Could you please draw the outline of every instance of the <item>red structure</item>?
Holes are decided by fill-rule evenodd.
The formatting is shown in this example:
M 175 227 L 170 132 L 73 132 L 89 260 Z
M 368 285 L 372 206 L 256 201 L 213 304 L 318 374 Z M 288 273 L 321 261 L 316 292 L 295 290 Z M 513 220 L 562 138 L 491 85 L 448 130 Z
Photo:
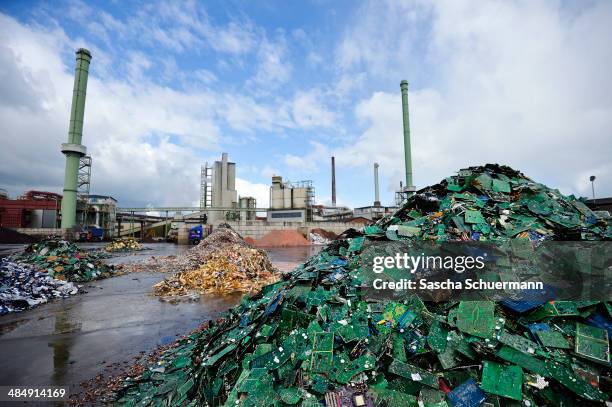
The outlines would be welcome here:
M 13 228 L 42 227 L 38 225 L 32 225 L 34 211 L 40 211 L 44 214 L 47 211 L 52 211 L 55 218 L 61 206 L 62 195 L 56 193 L 40 191 L 28 191 L 17 199 L 13 200 L 0 198 L 0 227 Z

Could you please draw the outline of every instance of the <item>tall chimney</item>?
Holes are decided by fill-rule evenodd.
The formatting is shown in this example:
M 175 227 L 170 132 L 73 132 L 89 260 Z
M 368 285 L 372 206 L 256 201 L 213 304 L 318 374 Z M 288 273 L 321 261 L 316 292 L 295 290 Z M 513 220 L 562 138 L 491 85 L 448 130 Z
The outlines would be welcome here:
M 403 125 L 404 144 L 405 162 L 406 184 L 405 190 L 411 195 L 415 190 L 413 183 L 412 165 L 411 156 L 410 126 L 409 120 L 408 97 L 408 83 L 406 80 L 402 80 L 400 85 L 402 96 Z
M 335 167 L 335 158 L 333 155 L 331 158 L 331 184 L 332 192 L 331 190 L 332 195 L 331 200 L 332 198 L 332 206 L 336 207 L 336 188 Z
M 379 197 L 379 180 L 378 171 L 379 165 L 378 163 L 374 163 L 374 179 L 375 193 L 375 197 L 374 206 L 381 206 L 380 200 Z
M 62 144 L 62 152 L 66 157 L 65 177 L 62 202 L 61 207 L 61 228 L 67 231 L 76 226 L 76 210 L 78 183 L 78 178 L 79 162 L 80 158 L 86 154 L 86 147 L 81 144 L 82 139 L 83 123 L 88 75 L 89 66 L 92 57 L 90 52 L 87 49 L 81 48 L 76 51 L 76 64 L 69 130 L 68 142 Z

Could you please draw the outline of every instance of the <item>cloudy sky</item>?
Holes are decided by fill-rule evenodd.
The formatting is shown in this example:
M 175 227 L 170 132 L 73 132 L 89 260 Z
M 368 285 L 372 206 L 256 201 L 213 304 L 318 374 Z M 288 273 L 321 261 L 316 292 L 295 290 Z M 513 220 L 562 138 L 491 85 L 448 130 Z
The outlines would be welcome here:
M 83 141 L 93 159 L 92 193 L 114 195 L 122 206 L 192 205 L 199 200 L 199 166 L 226 151 L 237 164 L 237 185 L 240 196 L 255 195 L 259 206 L 267 206 L 270 176 L 277 173 L 290 180 L 314 179 L 318 202 L 330 202 L 330 155 L 337 156 L 338 202 L 356 207 L 373 202 L 372 163 L 380 162 L 382 202 L 389 204 L 404 172 L 399 80 L 410 81 L 410 106 L 415 184 L 418 188 L 432 184 L 466 166 L 497 162 L 513 166 L 532 178 L 568 193 L 590 195 L 589 175 L 597 175 L 596 194 L 612 196 L 612 2 L 608 1 L 338 1 L 317 0 L 305 1 L 107 2 L 5 0 L 0 3 L 0 186 L 15 196 L 30 188 L 62 192 L 64 159 L 59 146 L 67 137 L 76 48 L 85 47 L 92 52 Z

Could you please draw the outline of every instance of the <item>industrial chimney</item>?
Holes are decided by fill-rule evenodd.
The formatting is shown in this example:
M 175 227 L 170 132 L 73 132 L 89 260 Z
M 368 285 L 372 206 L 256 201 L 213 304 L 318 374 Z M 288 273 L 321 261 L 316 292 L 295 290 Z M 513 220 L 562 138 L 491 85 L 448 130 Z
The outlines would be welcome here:
M 336 207 L 336 188 L 335 167 L 335 158 L 333 155 L 331 158 L 331 187 L 332 191 L 331 192 L 332 206 Z
M 411 154 L 410 127 L 409 120 L 408 97 L 408 83 L 406 80 L 402 80 L 400 85 L 402 96 L 403 126 L 404 144 L 405 162 L 406 184 L 405 190 L 410 195 L 414 194 L 415 189 L 413 182 Z
M 66 157 L 65 177 L 62 202 L 61 207 L 61 227 L 65 233 L 76 226 L 76 210 L 78 183 L 78 178 L 79 162 L 80 158 L 86 154 L 86 148 L 81 144 L 83 127 L 83 122 L 89 66 L 92 57 L 90 52 L 87 49 L 81 48 L 76 51 L 76 64 L 69 130 L 68 142 L 62 144 L 62 152 Z
M 375 197 L 374 206 L 381 206 L 380 200 L 379 197 L 379 180 L 378 171 L 379 165 L 378 163 L 374 163 L 374 177 Z

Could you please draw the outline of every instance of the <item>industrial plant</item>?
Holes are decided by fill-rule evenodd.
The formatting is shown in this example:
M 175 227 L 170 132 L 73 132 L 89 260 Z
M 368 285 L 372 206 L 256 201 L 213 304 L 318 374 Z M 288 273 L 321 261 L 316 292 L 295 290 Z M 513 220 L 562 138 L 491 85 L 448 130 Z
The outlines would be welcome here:
M 373 163 L 372 204 L 361 207 L 351 208 L 336 205 L 336 170 L 335 157 L 331 157 L 331 206 L 317 204 L 313 180 L 290 181 L 283 178 L 282 173 L 271 177 L 269 207 L 259 207 L 254 197 L 240 195 L 236 188 L 236 168 L 239 163 L 229 161 L 229 153 L 223 153 L 220 160 L 202 165 L 200 173 L 200 205 L 196 207 L 172 206 L 124 207 L 111 195 L 91 195 L 91 175 L 95 168 L 95 158 L 88 155 L 83 139 L 88 76 L 92 53 L 82 48 L 77 50 L 72 105 L 70 112 L 68 140 L 60 146 L 66 161 L 63 194 L 41 191 L 27 191 L 15 199 L 0 195 L 0 225 L 25 234 L 40 236 L 59 235 L 71 240 L 87 239 L 106 240 L 127 236 L 146 239 L 175 241 L 180 244 L 188 244 L 190 230 L 199 225 L 205 233 L 210 233 L 218 224 L 227 223 L 244 236 L 257 239 L 274 230 L 295 230 L 307 236 L 312 229 L 322 229 L 338 234 L 347 229 L 372 222 L 392 213 L 413 191 L 408 102 L 408 82 L 401 81 L 401 96 L 403 112 L 406 184 L 396 192 L 394 205 L 381 205 L 379 186 L 379 163 Z
M 596 190 L 611 172 L 603 163 L 597 134 L 612 126 L 604 115 L 611 109 L 602 79 L 612 59 L 597 57 L 592 79 L 584 74 L 588 52 L 605 46 L 612 7 L 589 5 L 503 2 L 503 8 L 431 2 L 264 2 L 97 2 L 0 2 L 0 93 L 3 146 L 0 157 L 9 163 L 0 173 L 0 405 L 36 403 L 61 406 L 180 407 L 212 406 L 397 407 L 612 406 L 611 198 L 596 198 Z M 594 121 L 570 155 L 551 155 L 556 143 L 566 146 L 574 124 Z M 552 166 L 550 158 L 581 159 L 590 166 L 573 179 L 568 169 Z M 565 96 L 557 107 L 552 99 L 535 97 L 529 78 Z M 534 179 L 518 168 L 520 152 L 531 149 L 525 159 Z M 549 112 L 572 112 L 571 119 L 542 117 Z M 593 199 L 565 191 L 585 192 L 576 179 L 583 179 Z M 488 35 L 503 23 L 511 25 L 503 35 Z M 530 9 L 528 25 L 515 27 Z M 522 55 L 531 55 L 537 63 L 528 65 Z M 540 33 L 535 49 L 527 43 Z M 553 135 L 529 142 L 548 130 Z M 591 34 L 583 43 L 576 33 Z

